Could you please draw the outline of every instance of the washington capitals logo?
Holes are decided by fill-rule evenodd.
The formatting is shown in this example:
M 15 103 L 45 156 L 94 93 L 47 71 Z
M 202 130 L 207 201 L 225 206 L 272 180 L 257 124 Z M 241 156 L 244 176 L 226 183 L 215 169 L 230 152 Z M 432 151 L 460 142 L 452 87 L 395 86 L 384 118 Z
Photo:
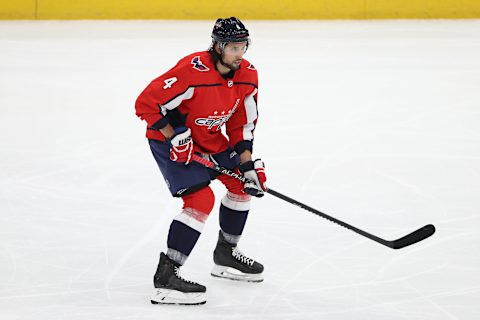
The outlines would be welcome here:
M 192 59 L 191 63 L 193 66 L 193 68 L 197 70 L 203 72 L 211 70 L 201 62 L 200 57 L 201 56 L 196 56 Z
M 215 111 L 213 115 L 208 116 L 208 118 L 199 118 L 195 119 L 195 123 L 200 126 L 205 126 L 209 128 L 207 129 L 211 129 L 217 126 L 216 130 L 218 131 L 220 130 L 222 125 L 227 122 L 236 110 L 241 99 L 237 99 L 232 109 L 227 112 L 223 111 L 219 115 L 219 111 Z

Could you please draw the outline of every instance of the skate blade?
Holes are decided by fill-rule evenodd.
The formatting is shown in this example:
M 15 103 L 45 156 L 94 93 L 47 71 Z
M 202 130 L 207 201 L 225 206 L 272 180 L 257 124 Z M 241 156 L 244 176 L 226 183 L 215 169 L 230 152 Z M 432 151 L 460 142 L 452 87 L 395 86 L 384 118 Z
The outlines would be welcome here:
M 154 295 L 151 298 L 151 303 L 154 304 L 179 305 L 200 305 L 206 303 L 206 292 L 200 292 L 184 293 L 176 290 L 166 289 L 155 289 Z
M 215 265 L 214 266 L 210 274 L 215 277 L 223 278 L 237 281 L 250 282 L 262 282 L 264 279 L 262 273 L 256 274 L 252 274 L 244 273 L 236 269 L 230 267 Z

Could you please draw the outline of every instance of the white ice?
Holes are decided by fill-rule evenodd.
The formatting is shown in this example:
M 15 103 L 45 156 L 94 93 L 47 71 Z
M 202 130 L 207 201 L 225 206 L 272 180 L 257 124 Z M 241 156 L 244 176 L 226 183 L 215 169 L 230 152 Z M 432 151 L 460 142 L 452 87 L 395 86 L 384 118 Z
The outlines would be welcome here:
M 2 320 L 110 319 L 436 319 L 480 319 L 480 79 L 480 21 L 429 21 L 246 22 L 254 41 L 246 56 L 260 71 L 259 113 L 254 153 L 266 162 L 270 187 L 365 230 L 391 240 L 432 222 L 438 232 L 428 240 L 400 250 L 389 249 L 270 195 L 255 200 L 240 247 L 246 254 L 264 263 L 266 280 L 259 285 L 218 280 L 209 275 L 218 227 L 218 205 L 212 213 L 204 232 L 183 270 L 183 276 L 207 285 L 208 303 L 197 307 L 168 307 L 149 304 L 153 288 L 152 279 L 160 250 L 165 250 L 168 227 L 182 203 L 170 197 L 144 137 L 145 126 L 134 114 L 134 100 L 150 81 L 173 66 L 184 55 L 208 48 L 212 22 L 134 21 L 0 22 L 0 316 Z M 213 185 L 218 200 L 225 192 L 217 181 Z

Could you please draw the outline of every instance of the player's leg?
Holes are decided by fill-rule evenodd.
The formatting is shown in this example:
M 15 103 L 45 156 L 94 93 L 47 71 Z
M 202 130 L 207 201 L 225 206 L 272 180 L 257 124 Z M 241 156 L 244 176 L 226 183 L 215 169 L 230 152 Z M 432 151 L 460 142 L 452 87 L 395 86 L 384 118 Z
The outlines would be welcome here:
M 214 196 L 210 187 L 205 187 L 200 190 L 182 197 L 184 203 L 183 210 L 175 217 L 170 226 L 167 242 L 168 248 L 166 255 L 162 252 L 157 270 L 154 276 L 154 284 L 156 291 L 152 299 L 152 303 L 200 304 L 206 302 L 206 288 L 199 284 L 183 279 L 180 275 L 180 267 L 184 264 L 195 245 L 201 233 L 207 218 L 213 207 L 214 201 Z
M 183 279 L 180 275 L 180 267 L 184 264 L 195 245 L 202 231 L 205 222 L 214 205 L 214 196 L 212 191 L 208 186 L 210 179 L 209 173 L 204 167 L 191 164 L 187 166 L 170 161 L 168 157 L 168 144 L 156 141 L 150 141 L 151 150 L 173 196 L 182 198 L 184 204 L 182 210 L 174 218 L 170 226 L 167 243 L 168 249 L 166 253 L 161 252 L 159 263 L 154 277 L 155 295 L 151 298 L 152 303 L 173 304 L 201 304 L 206 302 L 206 288 L 199 284 Z
M 258 282 L 263 281 L 263 265 L 256 261 L 244 255 L 239 249 L 237 245 L 241 237 L 249 214 L 250 206 L 251 196 L 243 192 L 243 183 L 227 175 L 223 175 L 216 177 L 227 187 L 227 192 L 221 201 L 219 213 L 220 223 L 220 229 L 217 245 L 214 251 L 214 267 L 211 275 L 230 279 L 253 282 Z M 213 157 L 218 164 L 231 169 L 235 168 L 239 162 L 238 157 L 225 156 L 224 154 L 220 154 Z

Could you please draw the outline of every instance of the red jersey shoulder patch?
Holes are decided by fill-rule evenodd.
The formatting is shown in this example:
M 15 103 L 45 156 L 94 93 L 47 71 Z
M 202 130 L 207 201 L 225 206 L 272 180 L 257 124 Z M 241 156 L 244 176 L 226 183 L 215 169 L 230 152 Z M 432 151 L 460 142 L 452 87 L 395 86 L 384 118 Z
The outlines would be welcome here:
M 194 69 L 199 70 L 197 71 L 205 72 L 210 70 L 211 69 L 204 65 L 200 58 L 200 56 L 196 56 L 192 58 L 191 63 L 192 64 Z

